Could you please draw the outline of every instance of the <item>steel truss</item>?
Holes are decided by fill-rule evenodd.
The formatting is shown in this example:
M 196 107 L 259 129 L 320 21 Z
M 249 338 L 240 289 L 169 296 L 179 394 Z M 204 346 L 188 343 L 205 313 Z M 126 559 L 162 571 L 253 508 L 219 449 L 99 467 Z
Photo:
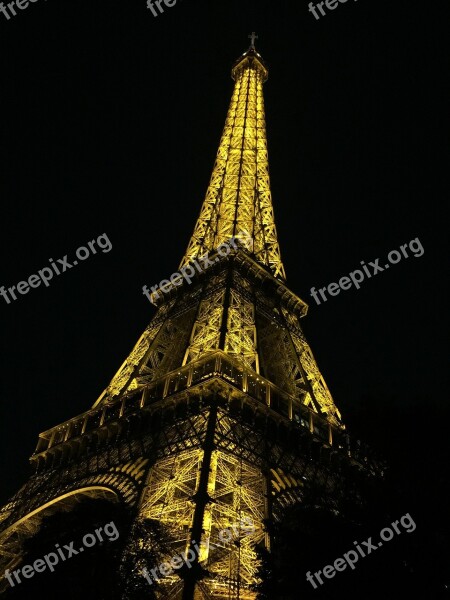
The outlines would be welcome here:
M 307 305 L 286 287 L 274 219 L 270 187 L 263 94 L 268 69 L 252 46 L 233 67 L 234 90 L 211 179 L 201 211 L 181 266 L 195 271 L 189 282 L 168 285 L 157 301 L 157 312 L 129 355 L 90 410 L 40 434 L 31 462 L 35 473 L 0 512 L 0 573 L 20 563 L 22 541 L 37 531 L 44 516 L 58 510 L 67 510 L 81 497 L 105 497 L 133 508 L 137 520 L 149 518 L 159 521 L 171 533 L 173 556 L 201 545 L 191 569 L 165 577 L 157 590 L 161 598 L 192 600 L 254 600 L 257 564 L 255 545 L 270 545 L 266 524 L 281 517 L 287 506 L 315 496 L 316 504 L 336 507 L 342 497 L 359 502 L 359 479 L 379 476 L 380 469 L 360 445 L 355 447 L 346 434 L 342 419 L 301 329 L 300 320 L 307 313 Z M 251 246 L 228 246 L 229 239 L 246 231 L 252 240 Z M 210 267 L 199 270 L 195 261 L 209 251 Z M 240 525 L 250 519 L 255 528 L 250 535 Z M 222 531 L 233 531 L 232 541 L 223 540 Z

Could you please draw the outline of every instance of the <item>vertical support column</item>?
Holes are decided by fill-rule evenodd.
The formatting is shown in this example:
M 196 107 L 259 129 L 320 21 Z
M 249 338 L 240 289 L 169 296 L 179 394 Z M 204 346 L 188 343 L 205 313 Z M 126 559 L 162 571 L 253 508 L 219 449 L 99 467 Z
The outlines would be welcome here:
M 149 389 L 147 385 L 143 390 L 140 402 L 140 408 L 143 408 L 146 404 L 148 397 L 149 393 Z
M 264 484 L 264 514 L 265 536 L 265 545 L 266 549 L 270 552 L 271 548 L 271 542 L 269 528 L 269 523 L 271 523 L 272 515 L 271 483 L 270 478 L 270 471 L 263 472 Z
M 120 410 L 119 414 L 119 418 L 121 418 L 123 416 L 125 405 L 125 398 L 121 400 Z
M 246 393 L 248 392 L 248 375 L 246 370 L 243 371 L 242 386 L 242 391 Z
M 166 376 L 164 383 L 163 398 L 165 398 L 168 394 L 168 390 L 169 386 L 170 378 L 169 376 Z
M 229 267 L 226 277 L 225 287 L 225 295 L 223 305 L 222 318 L 220 330 L 219 345 L 219 349 L 225 351 L 226 343 L 226 339 L 228 331 L 228 321 L 229 311 L 231 300 L 231 294 L 230 290 L 232 283 L 232 269 L 233 268 Z
M 81 435 L 85 433 L 88 417 L 89 416 L 85 416 L 84 418 L 82 427 L 81 431 Z M 49 449 L 50 448 L 53 441 L 54 433 L 52 435 L 51 441 L 49 445 Z
M 211 533 L 213 518 L 212 511 L 213 511 L 211 503 L 208 503 L 205 508 L 203 522 L 203 527 L 205 538 L 205 544 L 200 546 L 200 551 L 199 562 L 202 562 L 208 558 L 209 554 L 209 541 Z M 209 498 L 213 497 L 215 492 L 218 460 L 218 452 L 214 450 L 211 457 L 211 462 L 208 483 L 208 487 L 207 491 Z
M 192 385 L 193 375 L 193 367 L 192 364 L 189 368 L 188 373 L 187 384 L 187 388 L 188 388 Z
M 195 505 L 191 531 L 191 537 L 189 545 L 189 549 L 195 558 L 191 564 L 191 568 L 186 571 L 182 597 L 182 600 L 194 600 L 195 589 L 197 580 L 201 577 L 201 568 L 199 564 L 199 554 L 196 547 L 201 541 L 203 530 L 203 524 L 205 513 L 205 508 L 211 499 L 208 493 L 213 453 L 215 448 L 214 441 L 214 436 L 217 419 L 217 404 L 214 397 L 211 402 L 206 434 L 203 449 L 203 458 L 200 473 L 199 484 L 195 495 L 193 498 Z

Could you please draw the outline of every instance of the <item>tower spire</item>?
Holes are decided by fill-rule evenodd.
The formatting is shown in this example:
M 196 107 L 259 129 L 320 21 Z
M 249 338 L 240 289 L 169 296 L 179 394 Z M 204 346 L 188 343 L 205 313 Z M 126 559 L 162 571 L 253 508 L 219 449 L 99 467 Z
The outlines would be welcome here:
M 255 40 L 258 39 L 259 39 L 255 32 L 253 32 L 248 36 L 250 40 L 251 38 L 251 43 L 250 48 L 254 50 L 255 50 Z
M 285 273 L 281 258 L 274 218 L 270 185 L 263 91 L 263 85 L 268 77 L 268 71 L 254 44 L 257 37 L 254 31 L 250 36 L 251 46 L 236 62 L 231 71 L 235 84 L 225 124 L 210 181 L 201 210 L 186 252 L 180 265 L 181 268 L 196 258 L 214 250 L 221 244 L 245 231 L 253 238 L 253 258 L 270 270 L 275 277 L 285 280 Z

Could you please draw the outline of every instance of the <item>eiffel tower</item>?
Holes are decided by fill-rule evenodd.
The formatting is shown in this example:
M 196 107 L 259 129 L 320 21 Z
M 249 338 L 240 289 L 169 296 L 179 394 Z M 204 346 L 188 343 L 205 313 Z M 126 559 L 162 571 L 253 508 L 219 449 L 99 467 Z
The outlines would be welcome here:
M 0 544 L 1 572 L 21 565 L 23 540 L 37 532 L 44 517 L 61 510 L 69 510 L 80 497 L 103 498 L 131 506 L 137 521 L 147 518 L 160 522 L 171 534 L 171 556 L 196 550 L 192 568 L 170 574 L 159 580 L 158 593 L 161 598 L 254 600 L 258 544 L 271 548 L 266 524 L 281 518 L 286 507 L 299 502 L 314 488 L 324 506 L 334 507 L 342 491 L 347 472 L 371 470 L 363 453 L 348 437 L 340 415 L 302 331 L 300 320 L 307 312 L 307 304 L 287 287 L 274 218 L 270 186 L 263 89 L 269 73 L 251 35 L 251 46 L 232 66 L 234 89 L 210 181 L 197 223 L 179 268 L 193 275 L 168 281 L 150 296 L 157 308 L 152 320 L 105 390 L 88 411 L 40 434 L 35 452 L 30 459 L 34 474 L 0 511 Z M 233 543 L 224 540 L 223 531 L 233 531 Z M 197 268 L 207 254 L 208 264 Z

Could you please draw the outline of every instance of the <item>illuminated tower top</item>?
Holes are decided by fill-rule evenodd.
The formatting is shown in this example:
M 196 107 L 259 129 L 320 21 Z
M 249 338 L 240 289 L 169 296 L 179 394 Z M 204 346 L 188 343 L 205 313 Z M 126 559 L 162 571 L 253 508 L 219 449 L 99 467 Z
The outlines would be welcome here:
M 250 47 L 236 62 L 231 70 L 235 85 L 211 178 L 195 229 L 180 267 L 226 242 L 232 237 L 244 231 L 248 232 L 253 240 L 253 256 L 257 262 L 268 267 L 274 276 L 284 280 L 285 276 L 278 243 L 271 196 L 263 92 L 263 85 L 268 77 L 268 71 L 254 44 L 257 36 L 252 32 Z
M 263 93 L 263 85 L 268 77 L 268 70 L 255 46 L 256 34 L 252 33 L 250 46 L 231 68 L 235 84 L 209 185 L 195 228 L 180 266 L 180 270 L 188 264 L 193 276 L 177 283 L 167 280 L 162 291 L 156 294 L 157 312 L 131 352 L 93 407 L 112 403 L 173 373 L 180 378 L 185 369 L 196 368 L 197 362 L 221 351 L 223 360 L 236 360 L 240 368 L 246 368 L 258 384 L 264 377 L 296 403 L 324 417 L 335 426 L 341 426 L 341 417 L 302 331 L 300 320 L 307 312 L 307 304 L 286 287 L 284 267 L 280 255 L 271 197 Z M 221 245 L 228 246 L 232 237 L 250 242 L 224 255 L 219 250 Z M 207 270 L 192 265 L 204 255 L 211 257 Z M 294 408 L 287 410 L 292 418 L 296 418 Z

